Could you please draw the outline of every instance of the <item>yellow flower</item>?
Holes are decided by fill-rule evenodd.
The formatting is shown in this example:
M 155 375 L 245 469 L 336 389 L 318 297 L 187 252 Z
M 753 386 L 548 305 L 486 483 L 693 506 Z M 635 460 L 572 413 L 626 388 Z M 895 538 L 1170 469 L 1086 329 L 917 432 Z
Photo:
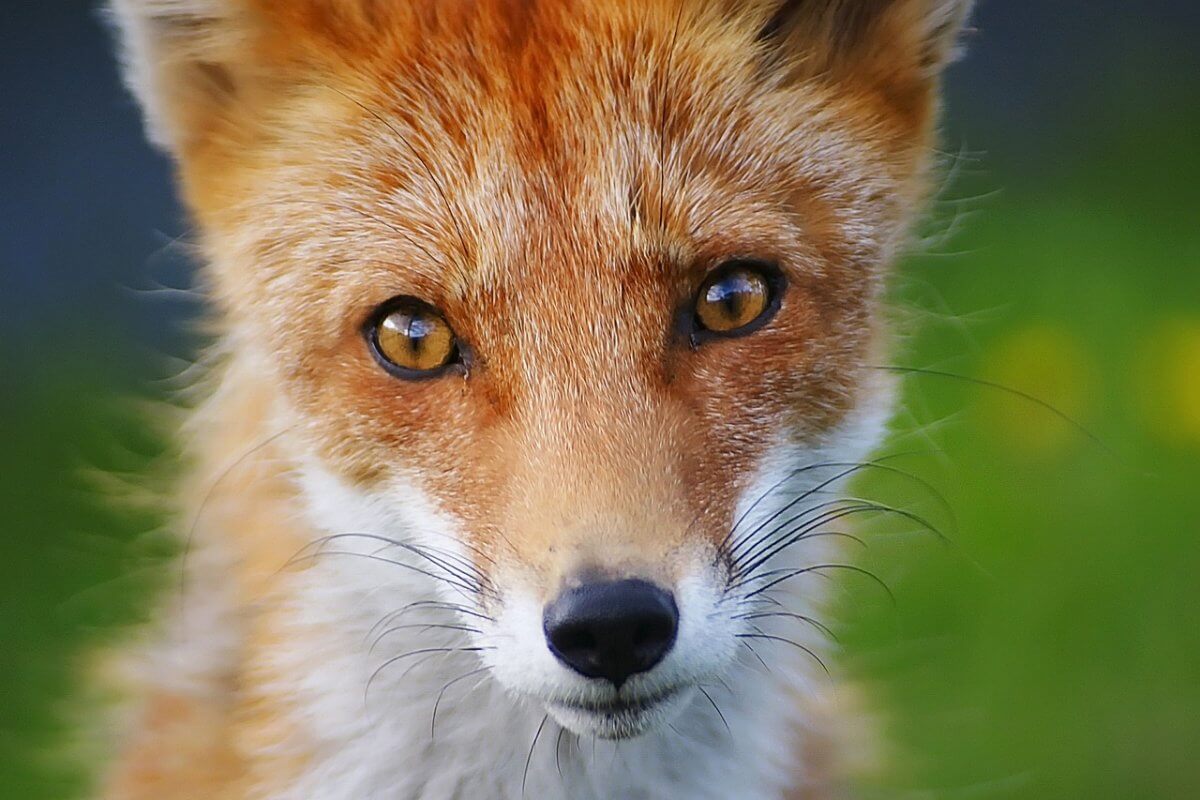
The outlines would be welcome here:
M 1090 353 L 1077 338 L 1067 330 L 1047 324 L 1038 324 L 1017 331 L 999 342 L 987 355 L 984 379 L 1025 394 L 1050 406 L 1077 423 L 1085 426 L 1087 413 L 1094 407 L 1096 382 Z M 1005 392 L 984 389 L 978 405 L 988 427 L 1006 447 L 1023 455 L 1044 458 L 1053 458 L 1086 441 L 1077 428 L 1047 408 Z
M 1155 435 L 1171 444 L 1192 446 L 1200 444 L 1200 318 L 1178 318 L 1159 323 L 1141 342 L 1132 375 L 1134 383 L 1131 390 L 1144 425 Z

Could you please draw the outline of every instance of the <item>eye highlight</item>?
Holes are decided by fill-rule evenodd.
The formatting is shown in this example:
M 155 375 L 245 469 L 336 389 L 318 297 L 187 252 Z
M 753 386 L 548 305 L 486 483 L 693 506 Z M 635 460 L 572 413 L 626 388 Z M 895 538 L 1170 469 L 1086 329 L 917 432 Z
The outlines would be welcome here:
M 374 355 L 389 372 L 403 378 L 413 379 L 433 376 L 458 359 L 458 348 L 456 336 L 439 311 L 427 303 L 412 297 L 400 297 L 390 301 L 379 309 L 368 324 L 365 332 Z
M 694 311 L 698 329 L 725 336 L 733 336 L 752 332 L 766 322 L 777 308 L 780 277 L 774 266 L 762 263 L 737 261 L 721 266 L 705 280 L 695 300 Z

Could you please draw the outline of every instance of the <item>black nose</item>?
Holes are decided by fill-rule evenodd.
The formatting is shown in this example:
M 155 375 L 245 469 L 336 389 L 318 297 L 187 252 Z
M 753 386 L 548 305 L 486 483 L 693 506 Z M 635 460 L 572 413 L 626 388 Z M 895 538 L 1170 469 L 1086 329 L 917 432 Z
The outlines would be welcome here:
M 631 675 L 649 670 L 661 661 L 675 641 L 678 625 L 678 611 L 671 594 L 644 580 L 628 579 L 616 581 L 590 583 L 565 591 L 545 609 L 544 631 L 551 650 L 562 662 L 586 677 L 604 678 L 619 688 Z

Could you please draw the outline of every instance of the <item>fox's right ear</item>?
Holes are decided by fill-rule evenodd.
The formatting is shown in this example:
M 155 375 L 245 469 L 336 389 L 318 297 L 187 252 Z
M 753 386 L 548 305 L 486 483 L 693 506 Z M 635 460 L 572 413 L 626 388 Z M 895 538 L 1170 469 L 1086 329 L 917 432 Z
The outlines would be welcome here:
M 115 24 L 121 43 L 125 82 L 140 101 L 145 117 L 148 137 L 159 147 L 179 156 L 193 144 L 204 139 L 231 111 L 252 68 L 247 59 L 254 27 L 252 12 L 245 0 L 109 0 L 109 15 Z

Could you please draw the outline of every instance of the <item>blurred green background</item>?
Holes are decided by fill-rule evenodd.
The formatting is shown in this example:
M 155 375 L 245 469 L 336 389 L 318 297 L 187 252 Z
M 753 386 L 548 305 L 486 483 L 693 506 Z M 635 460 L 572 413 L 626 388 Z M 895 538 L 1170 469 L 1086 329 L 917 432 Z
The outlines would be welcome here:
M 1181 0 L 982 4 L 969 58 L 950 74 L 946 144 L 948 177 L 918 252 L 903 266 L 893 293 L 902 346 L 894 362 L 961 376 L 909 376 L 887 463 L 929 482 L 945 501 L 914 480 L 873 475 L 858 492 L 918 509 L 945 531 L 951 545 L 891 519 L 871 522 L 859 561 L 892 587 L 894 603 L 872 582 L 846 575 L 839 585 L 839 670 L 867 686 L 885 719 L 891 766 L 863 781 L 869 798 L 1200 798 L 1200 130 L 1200 10 Z M 89 649 L 149 614 L 173 546 L 138 488 L 170 474 L 167 443 L 144 422 L 138 403 L 159 395 L 200 342 L 187 331 L 198 306 L 186 294 L 157 289 L 188 286 L 190 269 L 171 241 L 185 229 L 170 195 L 167 165 L 143 146 L 135 110 L 120 89 L 94 5 L 61 1 L 14 9 L 0 35 L 0 79 L 7 109 L 0 135 L 0 527 L 0 799 L 77 797 L 88 780 L 71 733 L 90 707 L 77 677 Z M 991 383 L 1049 402 L 1072 421 Z

